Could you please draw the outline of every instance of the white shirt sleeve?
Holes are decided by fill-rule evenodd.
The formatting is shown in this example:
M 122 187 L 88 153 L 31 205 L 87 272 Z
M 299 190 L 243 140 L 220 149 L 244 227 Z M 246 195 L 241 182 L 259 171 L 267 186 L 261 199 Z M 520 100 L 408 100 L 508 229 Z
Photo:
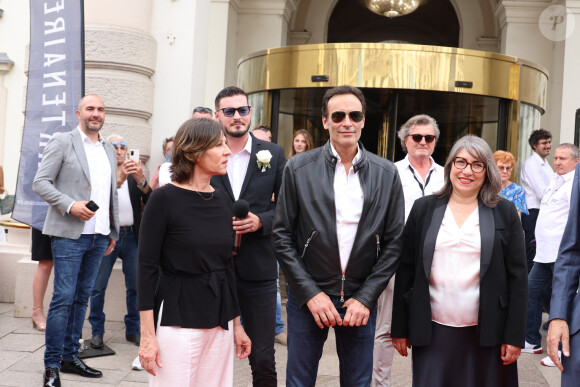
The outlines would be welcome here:
M 169 162 L 165 162 L 160 166 L 159 171 L 159 187 L 171 182 L 171 174 L 169 169 L 171 165 L 171 163 Z

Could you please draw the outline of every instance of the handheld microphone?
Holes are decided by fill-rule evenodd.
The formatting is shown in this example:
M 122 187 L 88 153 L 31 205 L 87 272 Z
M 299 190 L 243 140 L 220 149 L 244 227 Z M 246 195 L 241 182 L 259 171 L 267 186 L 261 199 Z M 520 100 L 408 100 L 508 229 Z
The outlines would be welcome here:
M 242 219 L 248 216 L 249 210 L 249 204 L 245 199 L 240 199 L 233 203 L 233 210 L 236 220 Z M 241 234 L 236 234 L 234 249 L 234 253 L 238 253 L 240 248 L 241 242 Z

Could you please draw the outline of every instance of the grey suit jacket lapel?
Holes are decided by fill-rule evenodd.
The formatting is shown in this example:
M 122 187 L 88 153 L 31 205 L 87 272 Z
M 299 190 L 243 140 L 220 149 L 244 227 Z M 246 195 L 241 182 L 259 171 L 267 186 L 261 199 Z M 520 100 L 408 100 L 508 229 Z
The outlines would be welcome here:
M 493 210 L 480 202 L 479 207 L 479 217 L 481 240 L 481 246 L 480 277 L 482 279 L 489 267 L 492 255 L 495 236 L 495 223 L 493 215 Z
M 423 253 L 423 261 L 424 269 L 427 280 L 429 280 L 435 246 L 437 238 L 448 203 L 448 199 L 444 199 L 439 201 L 434 210 L 433 213 L 430 225 L 425 235 Z
M 88 181 L 90 186 L 91 183 L 90 172 L 82 139 L 78 128 L 73 129 L 72 137 L 72 141 L 73 147 L 79 161 L 81 167 Z

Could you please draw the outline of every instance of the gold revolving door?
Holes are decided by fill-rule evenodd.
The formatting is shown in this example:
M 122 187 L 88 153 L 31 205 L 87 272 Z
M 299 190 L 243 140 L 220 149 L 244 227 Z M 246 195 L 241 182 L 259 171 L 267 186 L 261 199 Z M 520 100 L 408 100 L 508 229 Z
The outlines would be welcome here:
M 361 139 L 367 149 L 393 161 L 404 158 L 395 132 L 411 116 L 422 113 L 431 115 L 438 121 L 441 134 L 434 156 L 437 162 L 443 163 L 450 148 L 456 139 L 466 134 L 475 134 L 485 139 L 493 149 L 507 149 L 521 159 L 530 153 L 525 140 L 532 130 L 539 128 L 540 115 L 544 113 L 546 98 L 547 72 L 539 66 L 513 57 L 492 53 L 454 48 L 398 44 L 360 43 L 337 43 L 283 47 L 259 52 L 240 59 L 237 84 L 249 94 L 253 125 L 264 124 L 272 128 L 275 141 L 285 148 L 288 156 L 291 152 L 293 131 L 304 128 L 313 134 L 316 146 L 322 145 L 329 138 L 322 126 L 320 109 L 323 94 L 329 88 L 344 84 L 361 88 L 367 100 L 366 122 Z

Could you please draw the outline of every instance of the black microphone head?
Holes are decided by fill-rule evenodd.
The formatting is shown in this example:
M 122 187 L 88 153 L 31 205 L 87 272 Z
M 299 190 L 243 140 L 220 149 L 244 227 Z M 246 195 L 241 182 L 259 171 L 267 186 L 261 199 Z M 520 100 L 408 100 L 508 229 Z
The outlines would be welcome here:
M 247 217 L 249 210 L 249 202 L 243 199 L 240 199 L 235 202 L 234 201 L 233 208 L 234 216 L 239 219 Z

